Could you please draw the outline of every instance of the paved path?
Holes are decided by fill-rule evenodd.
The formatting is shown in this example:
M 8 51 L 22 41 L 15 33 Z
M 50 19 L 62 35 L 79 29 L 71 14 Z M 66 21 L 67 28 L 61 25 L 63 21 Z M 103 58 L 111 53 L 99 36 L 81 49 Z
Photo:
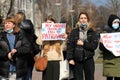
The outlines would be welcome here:
M 101 64 L 96 64 L 95 67 L 95 80 L 106 80 L 105 76 L 104 78 L 102 74 L 103 69 L 103 65 Z
M 102 72 L 103 68 L 102 70 L 102 64 L 96 64 L 95 67 L 95 80 L 105 80 L 106 78 L 102 76 Z M 42 73 L 40 72 L 36 72 L 34 69 L 33 71 L 33 79 L 31 80 L 43 80 L 41 79 L 42 77 Z
M 34 70 L 33 71 L 33 79 L 31 80 L 42 80 L 42 72 L 38 72 Z

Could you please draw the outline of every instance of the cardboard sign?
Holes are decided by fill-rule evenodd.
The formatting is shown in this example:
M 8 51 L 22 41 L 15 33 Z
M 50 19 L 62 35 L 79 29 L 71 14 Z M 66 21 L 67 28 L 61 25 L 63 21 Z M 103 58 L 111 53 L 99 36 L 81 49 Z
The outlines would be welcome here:
M 115 32 L 117 33 L 102 33 L 100 34 L 101 38 L 102 41 L 105 48 L 110 51 L 116 56 L 120 56 L 120 32 Z
M 65 35 L 66 23 L 42 23 L 42 39 L 43 41 L 48 40 L 64 40 L 63 35 L 64 33 Z

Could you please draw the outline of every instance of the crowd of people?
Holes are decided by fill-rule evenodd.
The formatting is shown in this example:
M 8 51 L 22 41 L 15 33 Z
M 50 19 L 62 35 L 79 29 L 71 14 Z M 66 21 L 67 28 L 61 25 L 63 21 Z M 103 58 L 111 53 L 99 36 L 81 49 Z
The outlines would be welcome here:
M 23 12 L 19 12 L 15 14 L 17 15 L 13 15 L 9 16 L 4 20 L 3 25 L 4 23 L 4 29 L 1 31 L 0 36 L 0 65 L 1 63 L 0 71 L 1 69 L 0 76 L 0 80 L 32 80 L 32 72 L 34 65 L 34 56 L 40 51 L 39 47 L 36 43 L 37 36 L 35 34 L 34 27 L 30 19 L 25 19 L 25 14 Z
M 36 36 L 34 28 L 34 24 L 32 23 L 30 19 L 26 19 L 26 15 L 22 12 L 19 12 L 14 15 L 9 16 L 4 20 L 0 19 L 0 23 L 4 23 L 4 27 L 3 29 L 0 33 L 0 80 L 32 80 L 32 73 L 34 66 L 34 57 L 39 53 L 41 53 L 41 55 L 47 55 L 48 62 L 47 67 L 42 73 L 42 80 L 59 80 L 60 69 L 60 65 L 59 63 L 63 58 L 68 60 L 70 68 L 71 71 L 72 69 L 73 77 L 72 79 L 68 78 L 63 80 L 94 80 L 95 64 L 93 57 L 95 55 L 95 51 L 98 46 L 100 47 L 98 48 L 102 51 L 103 57 L 103 76 L 105 76 L 107 80 L 120 80 L 120 56 L 114 56 L 112 52 L 105 47 L 100 35 L 102 33 L 97 33 L 95 28 L 86 12 L 82 12 L 79 14 L 77 23 L 75 25 L 74 29 L 71 29 L 71 27 L 66 26 L 66 30 L 64 34 L 62 34 L 64 40 L 51 40 L 43 41 L 42 38 L 41 33 L 38 33 L 41 35 Z M 105 28 L 103 32 L 106 33 L 115 33 L 120 32 L 120 19 L 117 15 L 111 14 L 108 20 L 108 24 L 107 28 Z M 52 16 L 51 15 L 46 18 L 44 23 L 49 23 L 54 24 L 52 23 L 57 23 L 56 19 Z M 99 45 L 97 44 L 100 43 Z

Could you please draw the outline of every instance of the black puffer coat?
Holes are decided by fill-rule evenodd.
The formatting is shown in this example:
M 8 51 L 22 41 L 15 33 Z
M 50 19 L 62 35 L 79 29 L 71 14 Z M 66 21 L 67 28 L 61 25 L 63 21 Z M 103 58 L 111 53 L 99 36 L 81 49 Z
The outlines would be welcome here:
M 79 40 L 79 28 L 73 30 L 72 31 L 68 39 L 67 50 L 67 59 L 69 60 L 73 59 L 77 61 L 85 60 L 86 59 L 90 58 L 94 56 L 94 50 L 97 48 L 98 44 L 98 37 L 99 37 L 95 31 L 90 28 L 87 32 L 87 39 L 84 40 L 84 45 L 83 46 L 79 46 L 78 48 L 77 44 L 77 40 Z M 76 51 L 77 50 L 79 51 Z
M 15 43 L 14 48 L 17 49 L 17 53 L 14 55 L 14 59 L 16 63 L 16 68 L 17 78 L 21 77 L 25 75 L 26 75 L 27 69 L 27 60 L 26 60 L 28 56 L 29 50 L 30 52 L 30 46 L 29 48 L 30 44 L 28 40 L 27 42 L 27 39 L 19 32 L 20 33 L 15 33 Z M 6 33 L 7 34 L 6 32 L 2 32 L 1 34 L 0 32 L 0 76 L 5 77 L 7 78 L 9 74 L 10 60 L 8 58 L 8 54 L 10 51 L 10 47 L 7 37 Z
M 39 50 L 39 45 L 36 44 L 36 41 L 37 37 L 34 32 L 34 26 L 31 21 L 32 20 L 27 19 L 23 21 L 19 24 L 22 34 L 23 33 L 25 35 L 28 40 L 29 40 L 30 44 L 31 51 L 28 58 L 28 66 L 32 66 L 33 68 L 34 64 L 34 56 L 39 53 L 40 49 Z

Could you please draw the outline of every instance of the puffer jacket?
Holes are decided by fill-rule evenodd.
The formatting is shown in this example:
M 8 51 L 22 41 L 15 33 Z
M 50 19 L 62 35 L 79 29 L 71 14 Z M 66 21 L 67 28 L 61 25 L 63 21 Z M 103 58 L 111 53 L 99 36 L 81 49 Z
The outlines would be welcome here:
M 23 35 L 19 32 L 17 33 L 15 33 L 15 44 L 14 48 L 17 49 L 17 53 L 14 55 L 14 59 L 16 63 L 15 66 L 16 64 L 16 70 L 17 78 L 21 77 L 25 75 L 26 75 L 27 71 L 27 60 L 26 60 L 28 56 L 30 50 L 30 46 L 29 48 L 30 44 L 29 41 L 23 36 L 25 35 Z M 8 58 L 8 54 L 10 51 L 10 47 L 9 43 L 7 39 L 7 35 L 6 34 L 8 33 L 4 32 L 1 32 L 0 35 L 0 76 L 7 78 L 8 78 L 9 74 L 10 60 Z
M 31 47 L 30 45 L 31 50 L 28 58 L 28 66 L 32 66 L 33 68 L 34 65 L 34 61 L 35 63 L 34 58 L 34 56 L 40 52 L 39 45 L 37 45 L 36 41 L 37 37 L 34 32 L 34 26 L 31 21 L 32 20 L 27 19 L 23 21 L 19 24 L 21 31 L 30 42 Z
M 120 77 L 120 56 L 117 57 L 112 54 L 111 51 L 107 50 L 102 43 L 100 43 L 99 48 L 102 52 L 103 56 L 103 75 L 109 77 Z M 108 27 L 107 25 L 104 29 L 104 33 L 111 33 L 116 32 L 120 32 L 120 28 L 119 28 L 116 30 L 115 31 L 112 27 L 112 23 L 115 19 L 119 19 L 120 21 L 120 18 L 115 15 L 110 15 L 108 21 Z
M 98 35 L 97 34 L 93 29 L 89 28 L 89 30 L 87 32 L 87 39 L 84 40 L 84 45 L 83 46 L 79 46 L 77 49 L 77 40 L 79 40 L 79 28 L 75 29 L 73 29 L 68 39 L 67 50 L 67 59 L 69 60 L 73 59 L 77 61 L 85 60 L 93 57 L 95 53 L 94 52 L 95 48 L 96 49 L 98 45 Z M 77 51 L 75 50 L 80 49 Z

